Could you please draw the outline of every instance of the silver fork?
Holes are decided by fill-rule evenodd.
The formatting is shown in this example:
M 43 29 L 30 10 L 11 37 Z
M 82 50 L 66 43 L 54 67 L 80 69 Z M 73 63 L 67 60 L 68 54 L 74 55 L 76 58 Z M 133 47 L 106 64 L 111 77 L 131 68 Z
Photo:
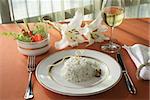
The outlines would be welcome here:
M 28 63 L 27 61 L 28 65 L 28 70 L 29 74 L 28 83 L 24 97 L 26 99 L 30 99 L 34 97 L 33 91 L 32 88 L 32 74 L 35 70 L 36 65 L 35 60 L 35 56 L 28 56 Z

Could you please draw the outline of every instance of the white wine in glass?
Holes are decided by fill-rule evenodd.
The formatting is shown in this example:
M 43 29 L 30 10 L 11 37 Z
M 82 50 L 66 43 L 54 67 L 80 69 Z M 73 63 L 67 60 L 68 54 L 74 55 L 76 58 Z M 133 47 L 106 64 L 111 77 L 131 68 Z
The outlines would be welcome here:
M 118 52 L 116 51 L 120 50 L 121 46 L 120 45 L 113 42 L 112 41 L 112 36 L 114 28 L 120 25 L 122 22 L 124 18 L 124 8 L 123 8 L 121 0 L 107 0 L 107 1 L 102 12 L 102 16 L 104 21 L 107 25 L 111 27 L 112 31 L 110 36 L 110 40 L 109 43 L 105 44 L 106 45 L 101 46 L 101 49 L 106 52 L 111 53 Z

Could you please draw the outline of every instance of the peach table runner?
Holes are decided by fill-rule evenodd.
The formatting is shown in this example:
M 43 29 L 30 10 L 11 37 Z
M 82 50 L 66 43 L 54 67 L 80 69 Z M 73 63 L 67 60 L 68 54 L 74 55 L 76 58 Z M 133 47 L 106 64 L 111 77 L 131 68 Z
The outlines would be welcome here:
M 27 57 L 22 55 L 18 53 L 17 48 L 17 46 L 15 40 L 2 37 L 0 37 L 0 100 L 24 100 L 23 96 L 26 88 L 28 77 L 27 68 L 26 63 Z M 111 89 L 103 93 L 91 96 L 81 97 L 73 97 L 65 96 L 58 94 L 52 92 L 42 87 L 36 79 L 34 75 L 33 79 L 33 84 L 34 82 L 33 90 L 35 95 L 34 100 L 101 100 L 99 99 L 106 100 L 110 99 L 119 100 L 146 100 L 150 99 L 149 94 L 149 92 L 150 86 L 148 81 L 141 81 L 137 80 L 135 75 L 136 69 L 135 65 L 134 64 L 125 50 L 122 50 L 123 54 L 124 61 L 127 67 L 128 72 L 132 79 L 137 89 L 137 95 L 130 95 L 127 89 L 123 77 L 121 80 L 118 84 Z M 149 17 L 144 19 L 126 19 L 119 27 L 115 29 L 113 36 L 113 38 L 117 39 L 119 43 L 128 45 L 132 45 L 136 43 L 138 43 L 143 44 L 148 46 L 149 45 L 150 25 L 150 21 Z M 45 54 L 40 56 L 36 59 L 37 63 L 38 63 L 43 59 L 53 53 L 59 51 L 54 48 L 54 42 L 60 39 L 61 37 L 59 33 L 59 32 L 52 28 L 49 32 L 51 36 L 51 47 L 49 51 Z M 3 24 L 1 25 L 0 26 L 0 32 L 9 31 L 18 32 L 19 28 L 14 24 Z M 96 43 L 88 47 L 85 47 L 86 44 L 82 44 L 77 47 L 73 49 L 79 48 L 93 49 L 94 50 L 100 51 L 100 45 L 103 43 Z M 105 34 L 109 36 L 110 29 L 109 31 L 104 33 Z M 72 49 L 71 47 L 68 47 L 64 49 Z M 115 57 L 114 53 L 110 56 Z

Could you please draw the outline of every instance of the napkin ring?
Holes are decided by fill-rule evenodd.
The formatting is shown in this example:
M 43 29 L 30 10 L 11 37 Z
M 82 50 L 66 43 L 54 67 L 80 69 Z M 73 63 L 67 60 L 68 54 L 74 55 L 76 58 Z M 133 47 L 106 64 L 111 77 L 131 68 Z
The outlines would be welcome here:
M 140 72 L 143 67 L 147 67 L 150 66 L 150 62 L 146 62 L 148 63 L 141 64 L 137 70 L 136 72 L 136 76 L 138 80 L 142 80 L 142 78 L 140 76 Z

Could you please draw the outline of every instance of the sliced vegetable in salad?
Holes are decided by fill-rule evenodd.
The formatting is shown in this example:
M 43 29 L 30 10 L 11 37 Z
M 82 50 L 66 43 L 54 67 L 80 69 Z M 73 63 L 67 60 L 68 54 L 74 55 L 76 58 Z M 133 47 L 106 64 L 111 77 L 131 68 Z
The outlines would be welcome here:
M 17 23 L 16 24 L 21 30 L 21 32 L 20 33 L 10 32 L 1 32 L 0 35 L 11 37 L 14 37 L 12 38 L 16 39 L 20 41 L 27 42 L 36 42 L 44 40 L 46 37 L 47 39 L 48 34 L 47 29 L 47 25 L 45 23 L 41 22 L 35 23 L 33 28 L 32 31 L 28 24 L 26 20 L 24 20 L 24 25 L 25 23 L 26 28 L 22 28 L 22 26 Z

